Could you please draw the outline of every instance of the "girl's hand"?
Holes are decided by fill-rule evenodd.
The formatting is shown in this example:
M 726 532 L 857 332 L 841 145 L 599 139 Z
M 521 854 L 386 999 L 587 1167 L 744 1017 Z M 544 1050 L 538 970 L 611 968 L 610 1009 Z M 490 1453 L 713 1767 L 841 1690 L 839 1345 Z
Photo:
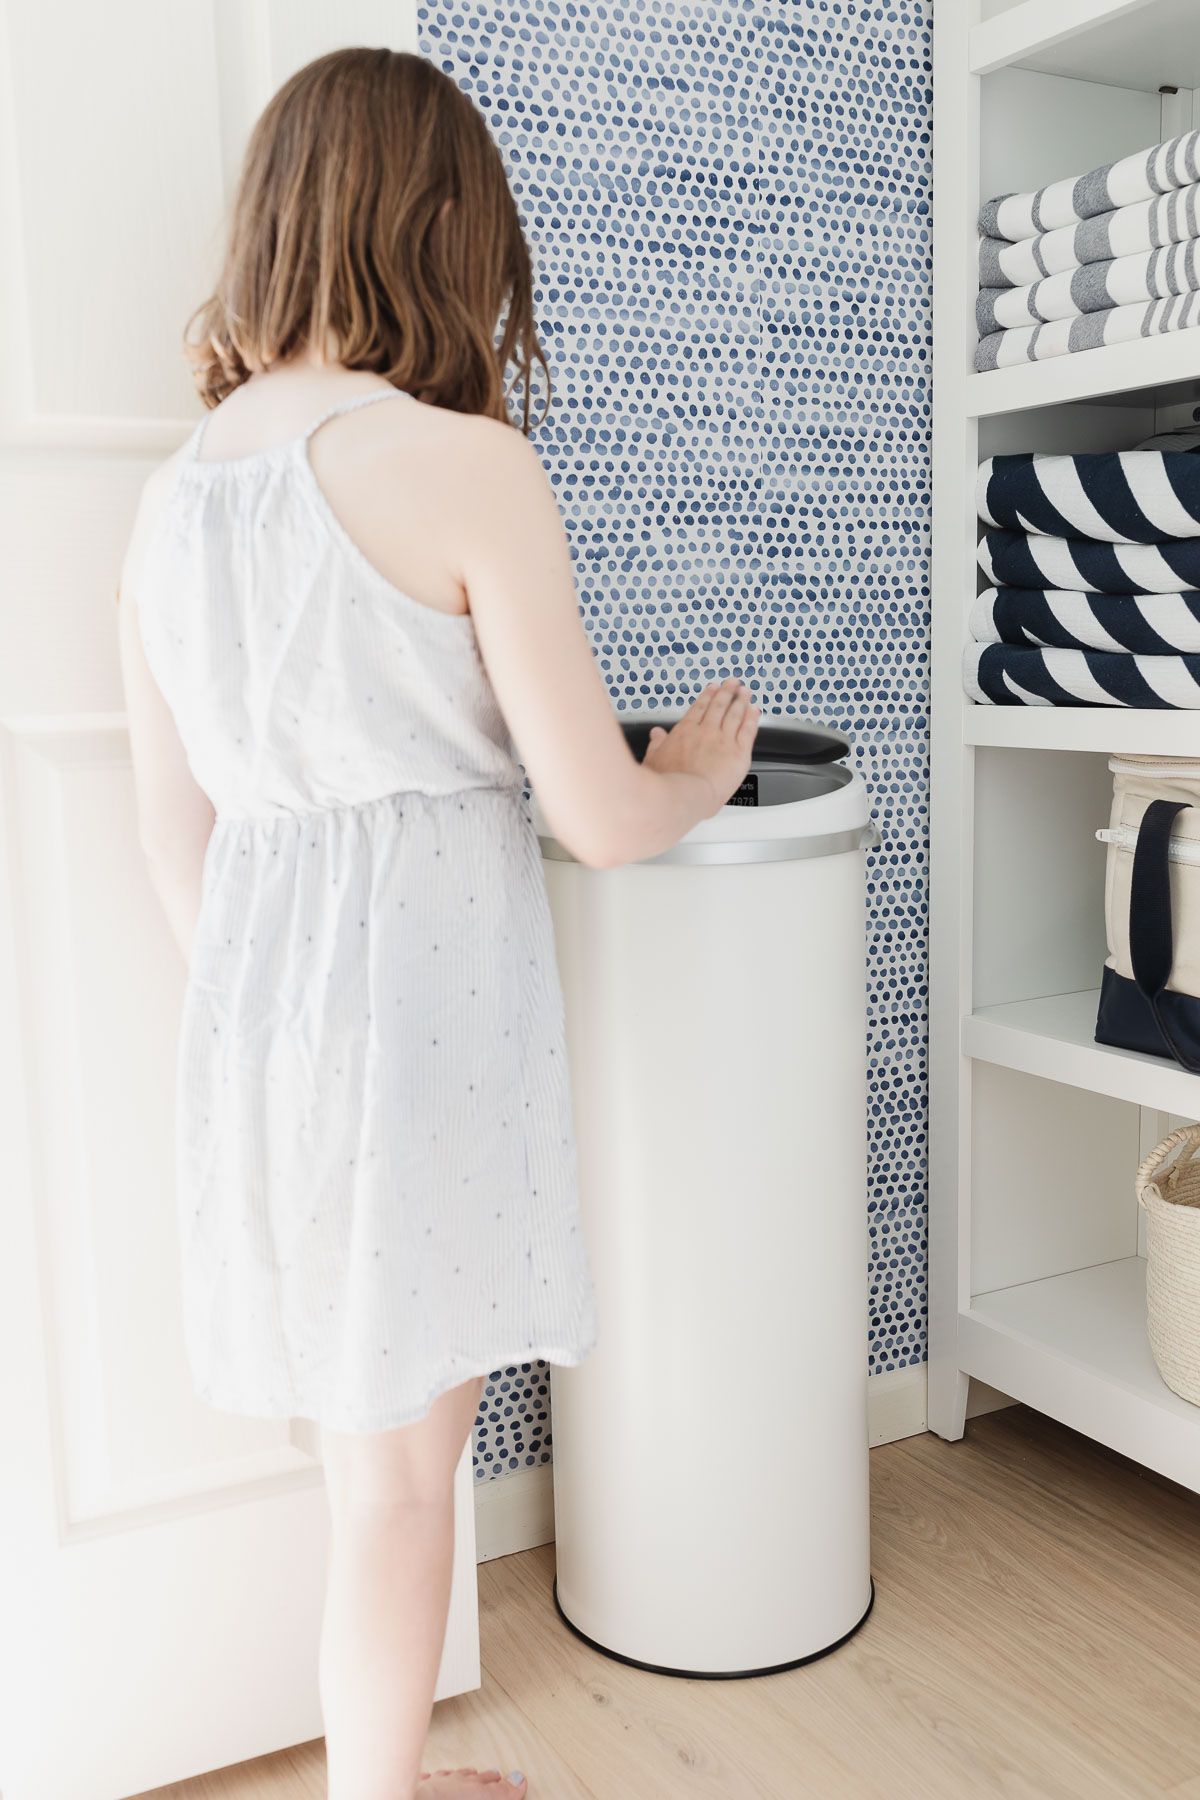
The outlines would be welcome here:
M 724 805 L 747 774 L 761 709 L 752 703 L 748 688 L 736 678 L 730 677 L 720 683 L 710 683 L 670 730 L 654 725 L 643 760 L 644 765 L 660 773 L 676 772 L 698 776 L 707 782 L 714 794 L 710 817 Z

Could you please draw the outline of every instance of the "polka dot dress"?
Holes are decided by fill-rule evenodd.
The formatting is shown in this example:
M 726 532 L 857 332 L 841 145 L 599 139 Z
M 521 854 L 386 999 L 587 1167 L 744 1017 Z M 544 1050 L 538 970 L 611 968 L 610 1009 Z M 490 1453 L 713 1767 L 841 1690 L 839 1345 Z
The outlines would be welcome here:
M 386 387 L 334 408 L 291 443 L 232 460 L 200 461 L 201 421 L 146 553 L 138 614 L 148 663 L 172 711 L 194 775 L 215 806 L 181 1021 L 176 1084 L 176 1169 L 186 1347 L 197 1393 L 218 1408 L 257 1417 L 304 1416 L 340 1430 L 381 1430 L 420 1418 L 441 1391 L 516 1359 L 578 1364 L 597 1342 L 595 1297 L 579 1211 L 561 996 L 539 850 L 513 745 L 482 663 L 470 617 L 441 614 L 398 591 L 363 557 L 330 510 L 309 463 L 308 438 L 333 413 L 406 394 Z

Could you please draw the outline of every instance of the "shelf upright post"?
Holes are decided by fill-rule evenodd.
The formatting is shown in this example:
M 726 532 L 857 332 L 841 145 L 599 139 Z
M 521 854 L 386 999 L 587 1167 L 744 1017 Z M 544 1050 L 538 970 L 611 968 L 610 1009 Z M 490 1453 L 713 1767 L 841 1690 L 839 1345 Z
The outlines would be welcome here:
M 974 294 L 978 281 L 976 226 L 979 202 L 979 78 L 968 71 L 969 32 L 979 22 L 980 0 L 958 0 L 935 8 L 933 79 L 933 385 L 931 652 L 931 815 L 929 1005 L 929 1426 L 942 1437 L 958 1439 L 964 1431 L 968 1384 L 959 1362 L 958 1317 L 970 1304 L 970 1065 L 960 1046 L 960 1021 L 971 1005 L 971 960 L 973 748 L 963 741 L 961 661 L 964 610 L 975 590 L 976 517 L 973 498 L 979 429 L 966 404 L 966 381 L 972 369 Z

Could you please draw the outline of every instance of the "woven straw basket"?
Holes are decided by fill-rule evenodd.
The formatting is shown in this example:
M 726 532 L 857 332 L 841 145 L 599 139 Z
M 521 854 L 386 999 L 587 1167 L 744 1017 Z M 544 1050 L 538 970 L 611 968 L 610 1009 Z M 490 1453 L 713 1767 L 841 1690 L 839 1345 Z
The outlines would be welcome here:
M 1165 1383 L 1185 1400 L 1200 1406 L 1200 1161 L 1200 1125 L 1189 1125 L 1172 1132 L 1141 1162 L 1136 1175 L 1137 1199 L 1147 1212 L 1147 1329 L 1154 1360 Z M 1162 1166 L 1177 1148 L 1180 1154 L 1161 1174 Z

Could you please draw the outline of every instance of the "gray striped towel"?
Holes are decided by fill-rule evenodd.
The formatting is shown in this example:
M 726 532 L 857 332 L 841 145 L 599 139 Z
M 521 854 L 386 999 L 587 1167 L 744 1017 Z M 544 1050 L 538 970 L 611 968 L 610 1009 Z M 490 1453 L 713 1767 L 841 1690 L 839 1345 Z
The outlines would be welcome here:
M 1200 182 L 1157 199 L 1138 202 L 1073 225 L 1012 243 L 985 236 L 979 240 L 978 257 L 981 287 L 1022 286 L 1093 263 L 1147 252 L 1155 248 L 1200 237 Z
M 1200 289 L 1200 239 L 1196 239 L 1133 255 L 1092 263 L 1018 288 L 992 287 L 980 289 L 976 307 L 976 324 L 981 337 L 996 331 L 1088 314 L 1119 305 L 1134 304 Z
M 974 360 L 976 371 L 988 371 L 1191 328 L 1200 323 L 1200 295 L 1193 292 L 1144 304 L 1120 306 L 1074 318 L 992 333 L 977 344 Z
M 1105 212 L 1178 189 L 1200 180 L 1200 132 L 1193 131 L 1096 168 L 1079 177 L 1062 179 L 1035 191 L 1002 195 L 983 204 L 979 217 L 980 230 L 989 236 L 1016 241 L 1091 218 Z
M 1193 451 L 1200 450 L 1200 425 L 1190 424 L 1164 432 L 1154 434 L 1131 447 L 1136 450 L 1169 451 Z M 1200 413 L 1200 408 L 1195 410 Z

